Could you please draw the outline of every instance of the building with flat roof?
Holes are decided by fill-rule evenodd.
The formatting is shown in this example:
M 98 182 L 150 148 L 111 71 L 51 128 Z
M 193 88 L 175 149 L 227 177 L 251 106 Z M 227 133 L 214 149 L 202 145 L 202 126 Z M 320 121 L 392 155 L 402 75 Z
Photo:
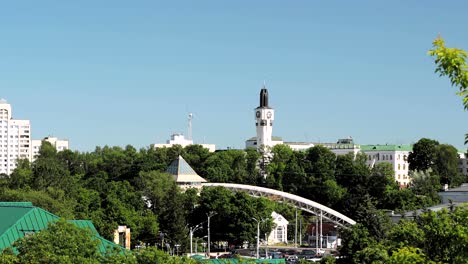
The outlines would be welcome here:
M 13 118 L 11 105 L 5 99 L 0 99 L 0 174 L 11 174 L 16 167 L 17 159 L 27 159 L 31 162 L 31 126 L 29 120 L 21 120 Z
M 11 105 L 5 99 L 0 99 L 0 174 L 5 174 L 10 175 L 16 167 L 18 159 L 26 159 L 31 162 L 34 161 L 38 154 L 41 144 L 41 140 L 31 140 L 31 127 L 30 120 L 21 120 L 13 118 Z M 43 139 L 50 142 L 56 148 L 58 152 L 69 148 L 69 144 L 68 140 L 61 140 L 54 137 L 47 137 Z
M 193 140 L 191 139 L 186 139 L 183 134 L 179 133 L 175 133 L 173 134 L 172 134 L 169 140 L 167 140 L 165 144 L 154 144 L 154 148 L 162 148 L 167 147 L 169 148 L 175 145 L 179 145 L 183 147 L 189 146 L 190 145 L 194 145 Z M 196 145 L 201 145 L 202 147 L 208 149 L 210 153 L 211 152 L 215 152 L 216 148 L 216 144 L 198 144 Z
M 445 204 L 452 202 L 463 203 L 467 203 L 468 201 L 468 183 L 463 183 L 461 186 L 443 191 L 438 193 L 439 195 L 442 199 L 442 203 Z
M 56 148 L 57 152 L 63 151 L 64 150 L 69 149 L 69 140 L 67 139 L 59 139 L 55 137 L 47 136 L 49 137 L 46 137 L 42 140 L 32 140 L 32 160 L 34 160 L 38 157 L 40 148 L 42 144 L 42 141 L 46 141 Z
M 467 150 L 458 150 L 458 155 L 459 159 L 458 168 L 460 173 L 464 175 L 468 175 L 468 167 Z

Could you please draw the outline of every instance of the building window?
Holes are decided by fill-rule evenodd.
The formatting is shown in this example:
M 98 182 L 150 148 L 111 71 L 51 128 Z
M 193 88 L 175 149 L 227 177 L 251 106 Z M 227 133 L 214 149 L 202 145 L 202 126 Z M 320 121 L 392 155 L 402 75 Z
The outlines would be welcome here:
M 390 160 L 392 160 L 392 155 L 390 155 Z
M 282 226 L 278 226 L 277 229 L 277 233 L 276 231 L 277 235 L 276 233 L 277 238 L 279 241 L 283 241 L 283 228 Z
M 400 170 L 400 164 L 398 164 L 398 170 Z
M 406 168 L 405 164 L 403 164 L 403 170 L 407 169 Z

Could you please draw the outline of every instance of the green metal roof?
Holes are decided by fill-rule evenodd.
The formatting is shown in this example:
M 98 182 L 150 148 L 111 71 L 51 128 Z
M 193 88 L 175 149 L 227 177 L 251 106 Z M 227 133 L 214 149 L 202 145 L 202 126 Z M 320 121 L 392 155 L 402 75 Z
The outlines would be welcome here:
M 79 227 L 82 228 L 90 229 L 94 236 L 94 237 L 100 241 L 99 247 L 99 251 L 103 254 L 105 254 L 109 248 L 110 249 L 117 248 L 122 254 L 125 250 L 125 248 L 119 245 L 100 236 L 94 225 L 92 221 L 86 220 L 70 220 L 69 222 L 74 224 Z
M 412 151 L 412 145 L 361 145 L 361 151 L 365 152 L 376 151 Z
M 4 249 L 11 246 L 17 240 L 32 232 L 37 232 L 47 228 L 50 222 L 57 221 L 59 217 L 45 210 L 34 206 L 29 202 L 0 202 L 0 253 Z M 95 238 L 96 239 L 100 240 L 99 250 L 102 254 L 106 253 L 108 248 L 116 248 L 123 252 L 124 248 L 100 236 L 92 222 L 87 220 L 71 220 L 70 222 L 81 228 L 87 228 L 91 230 Z
M 11 203 L 3 202 L 0 205 L 0 251 L 10 246 L 17 240 L 23 237 L 30 232 L 36 232 L 47 228 L 49 222 L 59 219 L 58 217 L 40 208 L 32 206 L 32 203 L 21 203 L 15 202 Z

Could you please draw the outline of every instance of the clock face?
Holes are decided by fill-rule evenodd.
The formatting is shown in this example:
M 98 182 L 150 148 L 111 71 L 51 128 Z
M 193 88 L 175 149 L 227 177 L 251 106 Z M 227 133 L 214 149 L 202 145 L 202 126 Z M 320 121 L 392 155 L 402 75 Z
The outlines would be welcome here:
M 272 114 L 271 112 L 268 112 L 267 115 L 268 118 L 271 118 Z
M 256 117 L 259 118 L 260 116 L 260 111 L 257 111 L 256 113 Z

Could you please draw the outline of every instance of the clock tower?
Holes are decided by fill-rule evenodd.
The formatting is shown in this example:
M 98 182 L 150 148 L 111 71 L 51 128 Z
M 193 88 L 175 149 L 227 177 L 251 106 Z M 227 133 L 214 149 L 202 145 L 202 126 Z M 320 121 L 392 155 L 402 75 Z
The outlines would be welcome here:
M 272 136 L 272 132 L 274 116 L 274 109 L 268 106 L 268 92 L 264 84 L 260 92 L 260 103 L 259 107 L 255 108 L 256 127 L 257 137 L 257 149 L 259 149 L 263 146 L 264 147 L 273 147 Z

